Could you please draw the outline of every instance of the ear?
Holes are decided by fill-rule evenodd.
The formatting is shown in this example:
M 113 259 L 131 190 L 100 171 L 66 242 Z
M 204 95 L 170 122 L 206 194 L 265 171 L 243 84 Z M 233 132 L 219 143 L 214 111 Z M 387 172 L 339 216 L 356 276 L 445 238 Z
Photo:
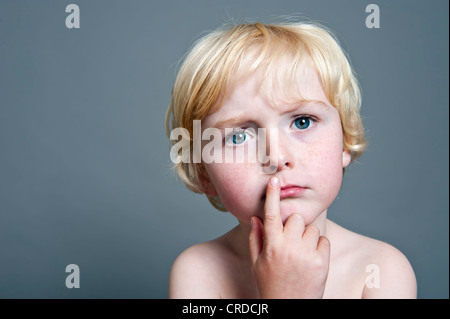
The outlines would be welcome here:
M 218 196 L 217 192 L 215 188 L 215 187 L 211 181 L 209 176 L 204 166 L 201 166 L 198 170 L 198 179 L 200 183 L 205 194 L 209 197 L 213 197 Z
M 351 160 L 351 151 L 347 150 L 343 150 L 342 157 L 343 168 L 345 168 L 350 164 Z

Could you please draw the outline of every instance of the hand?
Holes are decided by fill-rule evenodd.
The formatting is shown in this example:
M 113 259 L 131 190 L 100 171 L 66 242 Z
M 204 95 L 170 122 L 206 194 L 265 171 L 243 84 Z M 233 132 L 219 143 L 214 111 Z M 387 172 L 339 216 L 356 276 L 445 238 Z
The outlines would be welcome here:
M 330 244 L 327 238 L 320 235 L 319 229 L 312 225 L 306 227 L 302 215 L 293 213 L 287 220 L 284 227 L 280 215 L 280 187 L 278 178 L 272 177 L 268 184 L 266 192 L 266 200 L 264 210 L 264 225 L 258 217 L 253 216 L 251 220 L 252 227 L 249 238 L 249 246 L 253 272 L 261 298 L 267 299 L 278 298 L 322 298 L 329 269 Z

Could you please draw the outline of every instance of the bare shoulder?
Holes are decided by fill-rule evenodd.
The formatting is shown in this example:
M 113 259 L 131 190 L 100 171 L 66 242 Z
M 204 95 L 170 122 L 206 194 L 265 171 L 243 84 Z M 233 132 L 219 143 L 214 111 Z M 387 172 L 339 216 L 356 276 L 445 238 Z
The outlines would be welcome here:
M 229 253 L 225 240 L 221 237 L 210 241 L 198 244 L 185 249 L 175 260 L 170 271 L 169 282 L 169 298 L 219 298 L 220 296 L 217 288 L 223 275 Z
M 365 252 L 367 262 L 372 262 L 365 267 L 368 275 L 366 284 L 363 291 L 362 298 L 381 298 L 385 299 L 390 298 L 395 298 L 408 299 L 417 297 L 417 287 L 415 275 L 412 267 L 406 256 L 398 249 L 387 243 L 366 237 L 361 241 L 369 243 L 366 249 L 372 249 L 371 253 Z
M 399 250 L 393 246 L 385 242 L 371 238 L 352 232 L 334 224 L 334 235 L 340 238 L 338 248 L 342 251 L 347 251 L 347 258 L 355 269 L 364 270 L 364 277 L 362 293 L 362 298 L 377 298 L 382 299 L 399 298 L 403 299 L 410 298 L 416 298 L 417 294 L 417 287 L 416 278 L 412 267 L 406 256 Z

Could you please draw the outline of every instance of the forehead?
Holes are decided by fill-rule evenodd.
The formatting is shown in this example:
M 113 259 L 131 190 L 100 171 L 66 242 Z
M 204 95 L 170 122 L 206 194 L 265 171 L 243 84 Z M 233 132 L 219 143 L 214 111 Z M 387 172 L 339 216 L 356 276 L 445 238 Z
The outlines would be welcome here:
M 244 115 L 252 111 L 257 113 L 261 106 L 266 106 L 279 113 L 283 113 L 288 112 L 306 103 L 313 102 L 312 104 L 332 107 L 326 96 L 317 72 L 312 67 L 307 66 L 297 70 L 295 74 L 288 76 L 283 68 L 279 69 L 275 69 L 270 72 L 263 72 L 259 71 L 245 77 L 240 76 L 236 76 L 229 86 L 226 94 L 220 105 L 210 114 L 204 119 L 210 126 L 232 117 L 236 117 Z

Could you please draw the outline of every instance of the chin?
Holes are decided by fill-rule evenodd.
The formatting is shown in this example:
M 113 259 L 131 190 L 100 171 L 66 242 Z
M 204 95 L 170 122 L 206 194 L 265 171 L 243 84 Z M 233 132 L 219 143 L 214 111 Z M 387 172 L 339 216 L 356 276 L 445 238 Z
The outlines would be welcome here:
M 316 212 L 316 209 L 309 207 L 306 205 L 295 205 L 292 203 L 282 203 L 281 207 L 280 208 L 280 213 L 283 225 L 285 224 L 287 220 L 292 214 L 296 213 L 302 215 L 305 222 L 305 226 L 306 226 L 312 223 L 321 213 L 322 212 Z

